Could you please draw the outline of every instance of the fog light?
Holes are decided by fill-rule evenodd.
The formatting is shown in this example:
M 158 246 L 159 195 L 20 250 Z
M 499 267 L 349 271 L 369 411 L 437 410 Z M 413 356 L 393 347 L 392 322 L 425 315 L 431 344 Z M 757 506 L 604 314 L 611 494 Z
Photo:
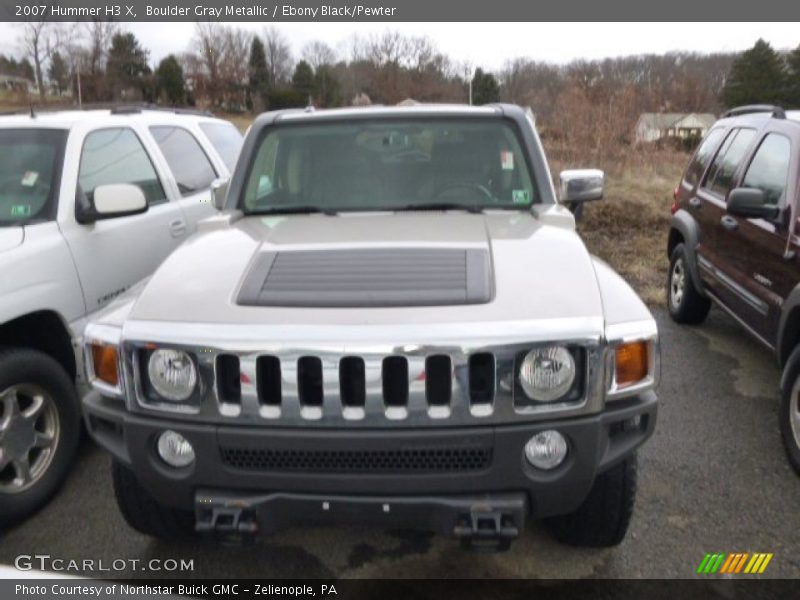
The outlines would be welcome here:
M 564 436 L 557 431 L 553 430 L 548 430 L 535 434 L 526 444 L 524 450 L 526 458 L 531 465 L 540 469 L 549 470 L 559 466 L 564 460 L 567 454 L 567 444 Z
M 191 465 L 195 459 L 195 454 L 192 445 L 180 434 L 171 430 L 166 430 L 158 438 L 157 446 L 158 454 L 164 462 L 173 467 L 180 468 Z

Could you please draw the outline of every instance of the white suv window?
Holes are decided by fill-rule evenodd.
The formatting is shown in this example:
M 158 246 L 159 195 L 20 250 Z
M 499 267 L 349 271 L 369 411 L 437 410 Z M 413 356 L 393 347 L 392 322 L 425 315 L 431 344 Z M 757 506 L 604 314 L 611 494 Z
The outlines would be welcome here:
M 187 196 L 210 188 L 211 184 L 217 176 L 207 156 L 194 136 L 183 128 L 166 126 L 152 126 L 150 130 L 163 154 L 174 176 L 180 192 L 182 196 Z
M 144 193 L 149 205 L 165 202 L 167 198 L 152 162 L 137 135 L 130 128 L 110 128 L 91 132 L 85 139 L 81 157 L 79 175 L 79 201 L 83 193 L 90 201 L 97 186 L 111 184 L 136 184 Z

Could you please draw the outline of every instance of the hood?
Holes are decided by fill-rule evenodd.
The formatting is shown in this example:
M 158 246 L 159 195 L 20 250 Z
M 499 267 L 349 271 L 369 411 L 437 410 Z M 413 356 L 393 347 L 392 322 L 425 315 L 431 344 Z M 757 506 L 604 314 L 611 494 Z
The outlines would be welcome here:
M 332 217 L 318 214 L 268 217 L 247 217 L 190 238 L 162 264 L 137 300 L 130 315 L 132 320 L 219 324 L 328 326 L 448 324 L 506 322 L 585 318 L 602 320 L 602 306 L 591 257 L 572 226 L 572 220 L 562 207 L 552 207 L 549 215 L 504 211 L 470 214 L 458 212 L 351 213 Z M 409 287 L 429 285 L 432 278 L 415 279 L 393 286 L 397 296 L 408 300 L 382 301 L 372 305 L 349 296 L 330 302 L 314 298 L 321 288 L 308 279 L 303 261 L 284 263 L 296 269 L 302 285 L 309 285 L 305 303 L 277 298 L 263 306 L 241 299 L 249 286 L 262 286 L 270 267 L 261 265 L 264 256 L 296 257 L 301 255 L 327 258 L 335 269 L 344 269 L 353 256 L 401 256 L 405 262 L 393 276 L 409 272 L 409 257 L 428 258 L 440 266 L 449 264 L 443 255 L 455 250 L 460 255 L 477 257 L 473 262 L 484 263 L 468 286 L 476 289 L 470 298 L 439 298 L 435 301 L 415 301 Z M 359 282 L 389 284 L 385 264 L 363 276 Z M 324 275 L 325 262 L 316 261 L 314 273 Z M 370 272 L 366 266 L 357 265 L 349 274 Z M 288 268 L 285 281 L 292 281 L 294 271 Z M 420 273 L 431 266 L 420 263 Z
M 25 234 L 24 226 L 9 226 L 7 227 L 0 227 L 0 253 L 17 247 L 23 243 Z

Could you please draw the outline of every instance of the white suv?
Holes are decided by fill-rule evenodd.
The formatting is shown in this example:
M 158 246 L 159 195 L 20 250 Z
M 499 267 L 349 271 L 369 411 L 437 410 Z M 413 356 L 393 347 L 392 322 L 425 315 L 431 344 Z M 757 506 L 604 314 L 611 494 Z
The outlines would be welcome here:
M 213 180 L 229 177 L 241 146 L 241 134 L 229 123 L 198 112 L 121 108 L 107 110 L 60 112 L 0 117 L 0 523 L 13 523 L 45 502 L 64 479 L 81 433 L 78 395 L 84 382 L 80 337 L 88 316 L 155 270 L 162 260 L 194 231 L 198 221 L 214 213 L 210 189 Z

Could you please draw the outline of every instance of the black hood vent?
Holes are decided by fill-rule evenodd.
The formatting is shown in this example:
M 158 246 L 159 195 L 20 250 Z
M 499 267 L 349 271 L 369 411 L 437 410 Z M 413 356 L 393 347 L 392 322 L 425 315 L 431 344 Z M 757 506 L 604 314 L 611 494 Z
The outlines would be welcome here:
M 479 304 L 489 302 L 491 295 L 491 284 L 489 255 L 487 249 L 429 248 L 375 248 L 367 249 L 262 252 L 256 257 L 246 276 L 237 300 L 240 305 L 255 306 L 312 307 L 387 307 Z

